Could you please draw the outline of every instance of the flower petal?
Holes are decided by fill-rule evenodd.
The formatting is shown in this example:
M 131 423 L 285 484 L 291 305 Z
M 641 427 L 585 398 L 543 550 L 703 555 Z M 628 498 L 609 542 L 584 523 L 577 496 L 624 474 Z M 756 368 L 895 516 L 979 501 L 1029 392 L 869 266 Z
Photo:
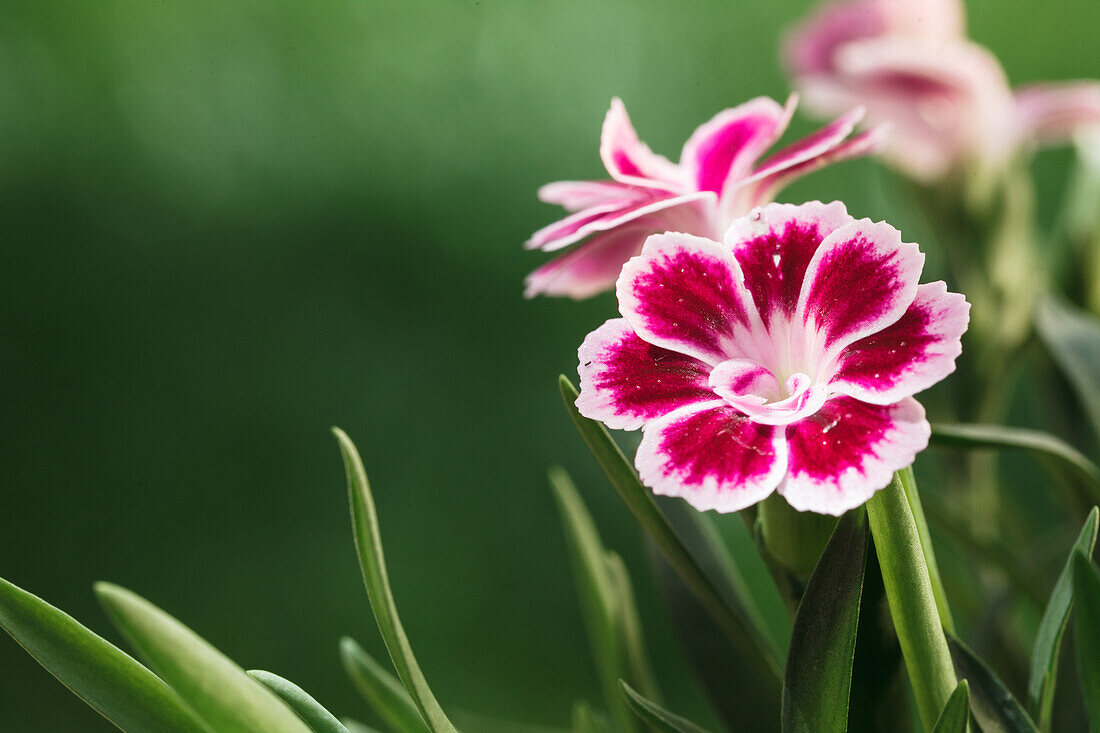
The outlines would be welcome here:
M 579 359 L 580 391 L 576 404 L 582 415 L 605 423 L 610 429 L 636 430 L 646 422 L 693 403 L 716 399 L 708 381 L 710 366 L 693 358 L 652 345 L 640 338 L 623 318 L 609 320 L 586 337 L 578 352 Z
M 915 399 L 906 398 L 896 404 L 885 406 L 868 405 L 849 397 L 831 399 L 817 414 L 786 427 L 789 454 L 787 475 L 777 489 L 796 510 L 838 515 L 862 504 L 878 490 L 888 484 L 894 472 L 911 464 L 918 453 L 926 447 L 931 432 L 923 408 Z
M 1018 134 L 1022 142 L 1034 141 L 1043 144 L 1056 144 L 1068 141 L 1083 126 L 1100 126 L 1100 82 L 1090 81 L 1032 84 L 1017 90 L 1015 100 Z
M 751 360 L 745 359 L 730 359 L 715 367 L 709 378 L 711 388 L 730 405 L 755 421 L 769 425 L 786 425 L 813 414 L 825 403 L 830 391 L 830 385 L 826 383 L 814 384 L 810 376 L 804 373 L 793 373 L 782 386 L 771 371 Z
M 829 383 L 834 390 L 869 403 L 887 405 L 926 389 L 954 371 L 956 359 L 962 351 L 960 340 L 968 325 L 970 305 L 961 294 L 948 292 L 945 282 L 938 281 L 918 286 L 915 300 L 898 321 L 879 332 L 854 342 L 840 355 L 836 371 Z
M 746 285 L 765 324 L 772 325 L 778 318 L 789 319 L 794 315 L 807 267 L 824 239 L 835 230 L 854 221 L 841 201 L 825 204 L 815 201 L 800 205 L 772 204 L 764 206 L 733 222 L 725 235 L 724 244 L 732 250 L 744 273 Z
M 767 97 L 756 98 L 734 108 L 725 110 L 697 129 L 684 146 L 680 165 L 698 190 L 715 192 L 720 195 L 728 182 L 737 180 L 747 175 L 754 163 L 783 133 L 793 113 L 796 97 L 792 95 L 785 108 Z
M 657 494 L 683 497 L 698 510 L 736 511 L 756 503 L 770 495 L 782 478 L 786 467 L 787 450 L 782 428 L 756 423 L 720 401 L 701 403 L 681 409 L 646 425 L 635 459 L 641 480 Z
M 666 158 L 654 153 L 639 140 L 621 100 L 617 97 L 612 99 L 611 106 L 605 118 L 601 135 L 600 156 L 609 174 L 618 181 L 640 185 L 647 185 L 651 183 L 671 184 L 679 188 L 682 184 L 682 175 L 678 167 Z
M 749 183 L 777 172 L 805 162 L 822 155 L 843 142 L 852 132 L 865 115 L 865 108 L 857 107 L 843 114 L 828 125 L 819 129 L 810 135 L 780 150 L 767 158 L 742 184 Z
M 571 213 L 619 199 L 631 199 L 638 195 L 636 187 L 616 181 L 594 180 L 590 181 L 559 181 L 543 185 L 537 192 L 539 200 L 546 203 L 560 205 Z
M 595 235 L 575 248 L 543 265 L 528 275 L 525 281 L 525 297 L 530 298 L 540 295 L 571 298 L 577 300 L 585 299 L 613 288 L 625 262 L 639 253 L 647 236 L 657 228 L 655 222 L 643 219 L 619 228 Z
M 796 309 L 796 323 L 802 324 L 806 334 L 806 354 L 818 354 L 839 349 L 862 337 L 870 335 L 897 321 L 914 300 L 925 256 L 916 245 L 901 242 L 900 232 L 884 222 L 873 223 L 866 218 L 838 228 L 826 237 L 808 265 Z
M 620 312 L 642 338 L 651 343 L 715 364 L 732 357 L 746 356 L 761 361 L 761 348 L 771 348 L 744 284 L 741 270 L 732 253 L 714 241 L 680 233 L 671 232 L 649 236 L 640 255 L 626 263 L 616 285 Z
M 570 215 L 537 231 L 526 243 L 526 248 L 554 251 L 567 247 L 597 232 L 610 230 L 641 218 L 672 208 L 690 205 L 713 199 L 713 194 L 705 192 L 677 195 L 658 189 L 635 189 L 634 192 L 643 191 L 632 199 L 618 199 L 592 207 Z

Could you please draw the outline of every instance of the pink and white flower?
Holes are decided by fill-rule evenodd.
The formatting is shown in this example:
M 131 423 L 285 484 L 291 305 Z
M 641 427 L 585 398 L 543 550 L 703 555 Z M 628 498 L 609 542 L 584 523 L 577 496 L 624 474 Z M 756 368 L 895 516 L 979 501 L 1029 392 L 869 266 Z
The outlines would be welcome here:
M 769 204 L 732 223 L 722 243 L 681 233 L 650 235 L 640 254 L 627 262 L 616 284 L 620 315 L 589 334 L 579 350 L 581 389 L 576 404 L 582 414 L 618 430 L 644 429 L 635 461 L 642 481 L 658 494 L 681 496 L 700 510 L 738 511 L 777 491 L 796 509 L 836 515 L 863 503 L 926 446 L 931 431 L 922 406 L 912 397 L 953 372 L 969 317 L 969 303 L 940 282 L 917 285 L 925 258 L 916 245 L 903 243 L 896 228 L 849 216 L 843 204 L 812 202 L 801 205 Z
M 825 116 L 858 104 L 867 106 L 867 123 L 890 123 L 896 128 L 885 148 L 886 157 L 910 176 L 928 183 L 945 176 L 961 164 L 977 164 L 989 170 L 997 171 L 1022 147 L 1063 142 L 1080 126 L 1100 124 L 1100 82 L 1080 82 L 1030 85 L 1013 94 L 1001 65 L 991 52 L 965 37 L 965 12 L 960 0 L 845 0 L 825 3 L 790 34 L 785 45 L 785 60 L 809 108 Z
M 536 232 L 525 246 L 551 253 L 573 248 L 528 275 L 525 296 L 550 295 L 583 299 L 612 288 L 624 262 L 639 252 L 648 234 L 675 230 L 719 240 L 731 221 L 759 205 L 770 202 L 783 187 L 795 179 L 829 163 L 873 152 L 878 138 L 874 131 L 851 136 L 864 111 L 852 109 L 825 127 L 759 162 L 760 157 L 781 138 L 792 116 L 797 99 L 793 94 L 784 107 L 763 96 L 722 112 L 696 130 L 684 146 L 678 165 L 655 153 L 639 140 L 620 99 L 613 99 L 602 129 L 600 155 L 611 180 L 554 182 L 539 189 L 539 199 L 563 207 L 572 214 Z

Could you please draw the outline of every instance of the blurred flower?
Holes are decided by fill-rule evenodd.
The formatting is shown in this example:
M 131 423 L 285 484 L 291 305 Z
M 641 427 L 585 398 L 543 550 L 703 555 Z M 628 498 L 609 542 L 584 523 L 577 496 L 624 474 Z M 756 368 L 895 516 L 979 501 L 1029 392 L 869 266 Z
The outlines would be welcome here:
M 602 128 L 600 156 L 612 180 L 554 182 L 539 189 L 539 198 L 574 213 L 534 233 L 526 247 L 552 252 L 580 243 L 567 253 L 532 272 L 526 280 L 526 296 L 549 295 L 583 299 L 612 288 L 624 262 L 638 253 L 648 234 L 675 230 L 719 240 L 732 220 L 773 199 L 780 189 L 795 179 L 829 163 L 873 152 L 878 137 L 873 130 L 849 138 L 864 111 L 852 109 L 825 127 L 756 164 L 761 156 L 783 135 L 798 100 L 793 94 L 784 107 L 762 96 L 722 112 L 697 129 L 685 144 L 678 165 L 654 153 L 638 139 L 621 100 L 614 98 Z
M 886 145 L 886 156 L 909 176 L 928 183 L 950 173 L 959 164 L 975 164 L 995 173 L 1024 145 L 1064 142 L 1082 124 L 1100 124 L 1100 82 L 1080 82 L 1029 85 L 1014 94 L 997 59 L 985 48 L 966 39 L 964 9 L 959 0 L 849 0 L 824 4 L 786 38 L 785 60 L 809 108 L 825 116 L 858 105 L 867 105 L 867 123 L 891 122 L 896 128 Z
M 941 282 L 918 285 L 924 257 L 915 244 L 902 243 L 899 232 L 887 224 L 852 219 L 841 202 L 795 205 L 769 204 L 732 223 L 722 244 L 677 232 L 649 236 L 641 253 L 626 264 L 616 285 L 621 318 L 609 320 L 587 337 L 579 350 L 581 389 L 576 405 L 582 414 L 616 429 L 644 429 L 636 460 L 641 479 L 658 494 L 682 496 L 699 510 L 737 511 L 778 492 L 796 509 L 836 515 L 861 504 L 926 447 L 930 431 L 922 406 L 911 397 L 953 372 L 970 305 Z

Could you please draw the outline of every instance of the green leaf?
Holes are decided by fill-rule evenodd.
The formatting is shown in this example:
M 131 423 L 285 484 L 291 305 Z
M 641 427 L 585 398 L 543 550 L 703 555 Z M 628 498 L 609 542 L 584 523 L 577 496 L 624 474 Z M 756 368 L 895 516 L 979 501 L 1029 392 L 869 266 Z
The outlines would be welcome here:
M 344 718 L 342 721 L 345 727 L 348 729 L 349 733 L 381 733 L 381 732 L 364 724 L 358 722 L 352 719 Z
M 399 618 L 388 579 L 383 553 L 377 515 L 364 468 L 357 450 L 348 436 L 337 427 L 332 430 L 338 441 L 345 464 L 355 542 L 362 574 L 375 619 L 399 677 L 412 698 L 425 723 L 433 733 L 456 733 L 456 729 L 448 719 L 429 687 L 418 664 Z
M 618 692 L 618 680 L 625 675 L 623 662 L 625 655 L 622 648 L 623 637 L 620 631 L 617 589 L 609 572 L 604 550 L 593 521 L 567 474 L 562 469 L 554 467 L 548 475 L 561 514 L 588 637 L 606 704 L 623 730 L 636 730 L 636 722 Z
M 348 733 L 347 728 L 311 696 L 295 684 L 275 674 L 259 670 L 251 670 L 247 673 L 282 699 L 309 727 L 315 733 Z
M 1061 369 L 1078 395 L 1093 426 L 1095 436 L 1100 438 L 1100 371 L 1095 366 L 1100 363 L 1100 324 L 1090 315 L 1052 297 L 1048 296 L 1040 301 L 1036 313 L 1037 331 Z
M 934 598 L 942 626 L 948 633 L 955 633 L 955 627 L 936 559 L 927 522 L 917 488 L 912 466 L 897 472 L 917 530 L 928 572 Z
M 1037 729 L 1021 705 L 991 669 L 957 638 L 949 635 L 948 642 L 955 668 L 959 677 L 968 681 L 970 687 L 971 711 L 984 733 L 1036 733 Z
M 930 728 L 942 710 L 957 684 L 933 591 L 924 549 L 911 505 L 899 475 L 895 474 L 893 481 L 886 487 L 876 492 L 866 504 L 867 513 L 891 613 L 921 719 L 926 729 Z
M 617 605 L 616 625 L 622 654 L 622 665 L 625 672 L 624 678 L 633 681 L 652 698 L 660 698 L 659 690 L 650 660 L 629 574 L 621 557 L 612 551 L 604 555 L 610 584 L 614 589 Z
M 622 500 L 664 557 L 739 651 L 742 663 L 760 679 L 761 689 L 753 692 L 778 705 L 779 699 L 779 684 L 782 674 L 781 661 L 776 657 L 766 634 L 756 627 L 743 609 L 730 606 L 672 528 L 646 488 L 642 485 L 633 468 L 601 424 L 583 417 L 575 408 L 576 390 L 566 377 L 560 376 L 559 385 L 566 408 L 578 431 Z
M 1094 506 L 1073 546 L 1055 585 L 1040 623 L 1032 656 L 1028 693 L 1029 710 L 1038 720 L 1040 731 L 1050 732 L 1061 643 L 1069 620 L 1074 596 L 1073 558 L 1079 551 L 1090 557 L 1097 538 L 1099 511 Z
M 1074 551 L 1074 593 L 1077 606 L 1074 616 L 1074 635 L 1078 674 L 1091 728 L 1095 731 L 1100 730 L 1100 574 L 1084 552 Z
M 969 720 L 969 691 L 968 682 L 964 679 L 958 685 L 948 701 L 931 733 L 966 733 Z
M 620 681 L 622 694 L 626 702 L 635 714 L 652 729 L 661 733 L 707 733 L 703 728 L 684 718 L 668 711 L 639 694 L 624 681 Z
M 409 693 L 394 676 L 377 662 L 351 638 L 345 637 L 340 641 L 340 655 L 344 668 L 355 686 L 382 720 L 399 733 L 424 733 L 427 729 Z
M 961 424 L 956 425 L 932 424 L 931 444 L 972 449 L 1025 450 L 1039 458 L 1050 458 L 1075 477 L 1095 501 L 1100 495 L 1100 469 L 1091 460 L 1064 441 L 1046 432 L 993 425 Z
M 309 729 L 279 698 L 249 676 L 237 665 L 179 621 L 134 593 L 118 586 L 102 582 L 94 585 L 97 596 L 113 621 L 158 676 L 171 686 L 190 708 L 218 733 L 309 733 Z
M 843 733 L 847 730 L 849 700 L 869 537 L 865 512 L 862 508 L 846 513 L 838 523 L 807 583 L 795 620 L 787 662 L 782 707 L 782 730 L 786 733 L 800 732 L 813 733 Z
M 0 625 L 19 645 L 74 694 L 122 730 L 131 733 L 210 733 L 209 728 L 194 715 L 165 683 L 129 655 L 85 627 L 67 614 L 39 598 L 0 578 Z

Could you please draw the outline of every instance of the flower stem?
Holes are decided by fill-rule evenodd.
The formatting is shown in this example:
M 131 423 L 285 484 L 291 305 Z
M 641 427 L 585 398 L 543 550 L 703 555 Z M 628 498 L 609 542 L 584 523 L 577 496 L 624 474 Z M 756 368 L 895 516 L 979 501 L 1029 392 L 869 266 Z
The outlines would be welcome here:
M 867 503 L 868 516 L 890 609 L 921 720 L 926 731 L 931 730 L 957 683 L 938 610 L 924 547 L 916 518 L 899 471 L 887 487 L 877 492 Z

